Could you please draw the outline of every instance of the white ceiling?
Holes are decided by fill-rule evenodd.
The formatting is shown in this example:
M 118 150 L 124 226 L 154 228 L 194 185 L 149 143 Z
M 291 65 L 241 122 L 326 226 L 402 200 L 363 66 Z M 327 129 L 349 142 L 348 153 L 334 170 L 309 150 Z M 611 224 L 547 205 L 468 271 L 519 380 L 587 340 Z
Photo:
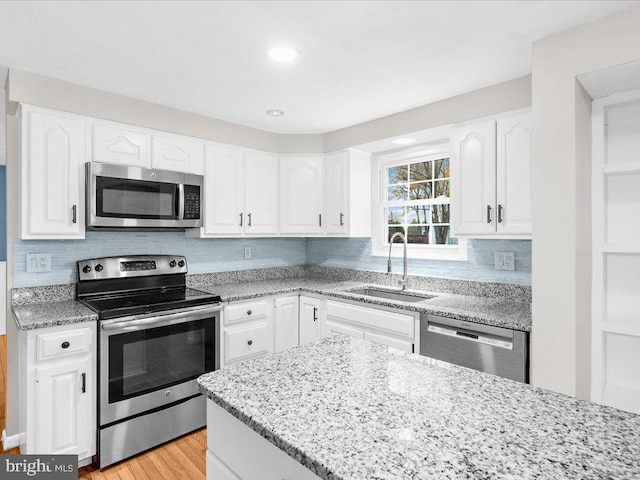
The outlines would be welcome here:
M 531 73 L 531 44 L 535 40 L 640 3 L 636 1 L 607 1 L 273 1 L 226 2 L 146 1 L 27 2 L 0 1 L 0 64 L 164 105 L 278 133 L 324 133 L 422 105 Z M 266 58 L 266 49 L 282 43 L 296 48 L 302 53 L 295 64 L 276 64 Z M 284 117 L 270 118 L 263 112 L 274 108 L 286 111 Z

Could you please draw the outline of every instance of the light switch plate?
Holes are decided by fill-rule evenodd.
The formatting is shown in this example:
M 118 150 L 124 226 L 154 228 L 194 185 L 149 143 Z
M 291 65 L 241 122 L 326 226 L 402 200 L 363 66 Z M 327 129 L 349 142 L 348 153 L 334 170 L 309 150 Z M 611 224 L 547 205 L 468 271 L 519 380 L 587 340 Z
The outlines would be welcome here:
M 515 252 L 495 252 L 495 269 L 500 270 L 515 271 Z
M 51 254 L 27 254 L 27 273 L 32 273 L 51 272 Z

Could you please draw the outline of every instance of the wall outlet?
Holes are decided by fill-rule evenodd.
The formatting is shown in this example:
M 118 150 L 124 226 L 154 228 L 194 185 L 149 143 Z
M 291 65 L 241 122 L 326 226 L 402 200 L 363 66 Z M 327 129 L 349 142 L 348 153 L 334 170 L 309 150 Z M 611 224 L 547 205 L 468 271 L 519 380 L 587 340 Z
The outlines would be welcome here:
M 27 273 L 32 273 L 51 272 L 51 254 L 27 254 Z
M 495 269 L 500 270 L 515 271 L 515 252 L 495 252 Z
M 244 249 L 244 258 L 246 259 L 250 259 L 252 256 L 252 248 L 248 246 L 245 246 Z

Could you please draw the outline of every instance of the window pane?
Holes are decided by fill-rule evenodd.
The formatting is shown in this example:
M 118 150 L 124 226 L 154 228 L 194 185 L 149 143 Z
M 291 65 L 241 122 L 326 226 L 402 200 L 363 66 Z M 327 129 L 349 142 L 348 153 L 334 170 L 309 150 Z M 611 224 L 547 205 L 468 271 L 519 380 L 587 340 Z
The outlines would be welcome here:
M 387 220 L 388 224 L 399 224 L 403 223 L 404 215 L 404 207 L 394 207 L 387 209 Z
M 432 207 L 432 223 L 450 223 L 450 206 L 445 204 L 446 205 L 436 205 Z
M 435 194 L 436 198 L 442 196 L 449 197 L 450 195 L 449 184 L 449 180 L 443 180 L 439 181 L 435 181 Z
M 388 227 L 387 242 L 389 242 L 393 234 L 399 232 L 404 234 L 404 228 L 402 227 Z M 399 238 L 397 238 L 393 243 L 397 242 L 401 243 Z
M 444 158 L 446 159 L 437 160 L 433 163 L 435 163 L 434 167 L 435 173 L 434 178 L 450 178 L 449 158 Z
M 395 167 L 390 167 L 387 169 L 388 175 L 388 185 L 406 182 L 408 181 L 407 175 L 408 173 L 408 165 L 402 165 Z
M 407 242 L 413 244 L 429 244 L 429 231 L 430 227 L 426 226 L 409 226 L 408 231 Z
M 425 205 L 421 205 L 419 206 L 407 206 L 407 224 L 425 224 L 429 223 L 430 213 L 431 206 Z
M 417 200 L 433 198 L 433 186 L 432 182 L 427 182 L 425 183 L 414 183 L 410 184 L 410 200 Z
M 431 228 L 433 228 L 434 232 L 433 239 L 433 243 L 440 244 L 450 244 L 449 232 L 450 228 L 449 226 L 435 226 Z
M 388 201 L 407 201 L 407 184 L 404 185 L 400 185 L 388 187 L 388 195 L 387 197 Z
M 433 162 L 420 162 L 418 163 L 414 163 L 410 165 L 410 181 L 412 182 L 423 181 L 432 179 L 432 174 Z

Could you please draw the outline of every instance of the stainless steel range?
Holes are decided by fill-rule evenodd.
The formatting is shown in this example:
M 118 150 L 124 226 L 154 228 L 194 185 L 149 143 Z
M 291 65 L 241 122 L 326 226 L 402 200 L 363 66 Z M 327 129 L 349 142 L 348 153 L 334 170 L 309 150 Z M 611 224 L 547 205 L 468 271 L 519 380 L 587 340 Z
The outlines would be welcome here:
M 78 262 L 77 299 L 99 314 L 98 359 L 98 455 L 101 468 L 206 425 L 205 399 L 199 392 L 195 380 L 199 375 L 220 368 L 216 340 L 219 335 L 220 297 L 186 287 L 185 278 L 187 271 L 186 259 L 181 256 L 144 255 L 140 256 L 99 258 Z

